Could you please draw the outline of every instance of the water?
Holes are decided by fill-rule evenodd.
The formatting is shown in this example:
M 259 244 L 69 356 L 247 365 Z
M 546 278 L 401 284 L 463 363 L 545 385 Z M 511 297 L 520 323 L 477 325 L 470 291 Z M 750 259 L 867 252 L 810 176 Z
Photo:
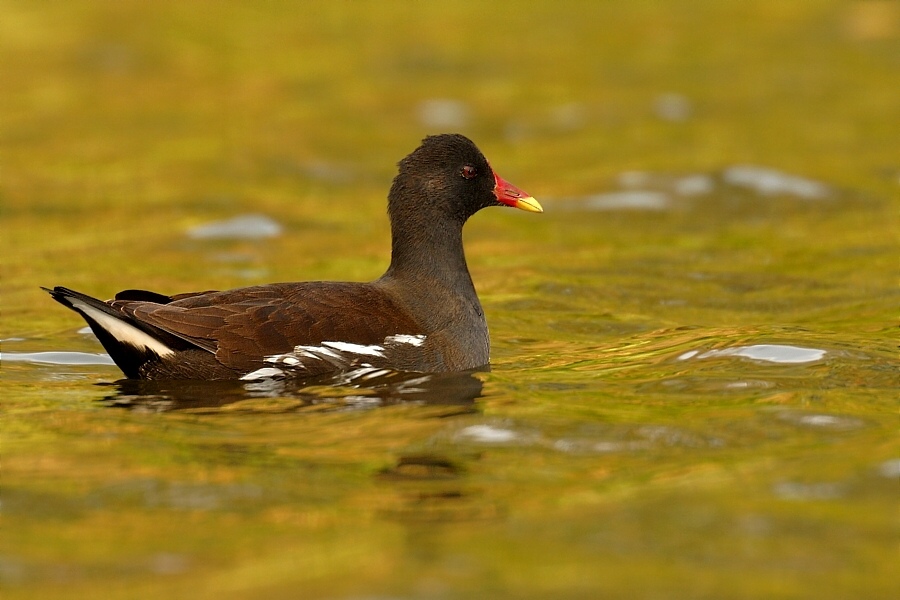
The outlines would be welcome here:
M 500 5 L 495 16 L 531 43 L 518 46 L 469 35 L 468 12 L 435 7 L 373 30 L 366 19 L 383 17 L 383 5 L 312 9 L 301 21 L 288 9 L 229 8 L 214 19 L 191 6 L 151 14 L 123 6 L 119 17 L 88 6 L 46 8 L 7 7 L 5 70 L 15 92 L 0 100 L 16 119 L 6 135 L 3 202 L 2 439 L 0 578 L 4 598 L 64 598 L 891 598 L 896 596 L 897 503 L 900 496 L 897 185 L 897 125 L 884 119 L 898 101 L 888 46 L 898 31 L 891 3 L 747 3 L 739 10 L 699 1 L 689 13 L 640 5 Z M 395 161 L 417 143 L 424 122 L 464 124 L 502 175 L 540 199 L 545 214 L 484 210 L 466 226 L 466 254 L 492 330 L 491 370 L 437 376 L 383 373 L 347 384 L 338 378 L 301 386 L 275 381 L 203 383 L 124 382 L 77 316 L 56 305 L 38 286 L 60 284 L 103 296 L 141 285 L 167 293 L 296 279 L 373 279 L 386 266 L 388 239 L 383 200 Z M 363 49 L 343 45 L 345 29 L 356 32 Z
M 10 521 L 0 571 L 12 591 L 76 589 L 88 597 L 96 584 L 176 595 L 199 584 L 208 594 L 241 597 L 265 588 L 286 596 L 296 589 L 322 597 L 364 597 L 370 591 L 397 598 L 467 597 L 484 592 L 510 597 L 591 596 L 600 589 L 617 595 L 641 579 L 645 598 L 674 589 L 691 596 L 740 584 L 748 597 L 772 595 L 842 597 L 859 588 L 889 595 L 896 532 L 897 471 L 896 404 L 900 370 L 893 327 L 867 315 L 888 314 L 898 295 L 877 269 L 867 274 L 865 290 L 825 267 L 816 272 L 797 241 L 785 248 L 760 240 L 758 219 L 777 232 L 786 220 L 814 217 L 822 227 L 841 223 L 846 211 L 866 210 L 876 220 L 880 206 L 861 207 L 846 197 L 796 216 L 789 197 L 737 205 L 720 184 L 698 205 L 663 212 L 560 203 L 541 217 L 542 252 L 517 254 L 523 264 L 488 266 L 473 260 L 476 280 L 492 282 L 483 297 L 495 340 L 493 370 L 446 376 L 386 374 L 346 386 L 332 380 L 301 388 L 277 381 L 206 383 L 115 382 L 118 374 L 74 318 L 52 338 L 5 340 L 2 358 L 9 414 L 5 436 L 10 466 L 1 509 Z M 678 243 L 685 236 L 716 236 L 713 221 L 747 237 L 736 248 L 719 238 L 699 250 Z M 867 256 L 875 266 L 884 247 L 844 248 L 835 240 L 808 251 Z M 586 254 L 580 239 L 591 232 L 619 256 Z M 618 245 L 623 231 L 646 231 L 654 221 L 651 243 Z M 772 271 L 760 270 L 752 258 L 764 251 Z

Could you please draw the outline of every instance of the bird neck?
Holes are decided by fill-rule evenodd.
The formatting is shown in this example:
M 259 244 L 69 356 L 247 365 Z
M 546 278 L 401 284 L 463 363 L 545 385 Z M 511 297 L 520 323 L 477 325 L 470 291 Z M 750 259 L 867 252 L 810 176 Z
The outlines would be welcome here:
M 441 332 L 463 342 L 466 348 L 479 348 L 482 363 L 487 361 L 489 352 L 488 333 L 484 313 L 467 267 L 462 244 L 462 225 L 448 220 L 429 223 L 428 227 L 398 227 L 393 222 L 391 265 L 377 284 L 392 292 L 428 333 Z
M 462 241 L 462 224 L 450 219 L 435 219 L 428 222 L 392 222 L 392 240 L 391 263 L 385 275 L 397 279 L 415 280 L 419 285 L 425 285 L 444 290 L 449 289 L 459 294 L 475 293 L 465 258 Z

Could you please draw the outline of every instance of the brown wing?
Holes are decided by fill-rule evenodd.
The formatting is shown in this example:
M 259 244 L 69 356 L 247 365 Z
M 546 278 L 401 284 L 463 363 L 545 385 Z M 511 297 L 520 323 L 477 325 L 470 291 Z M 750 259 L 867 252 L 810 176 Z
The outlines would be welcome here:
M 148 302 L 122 302 L 121 309 L 139 321 L 151 325 L 215 354 L 217 359 L 227 367 L 240 370 L 257 368 L 264 356 L 289 352 L 297 345 L 317 345 L 325 341 L 339 341 L 365 345 L 380 344 L 389 335 L 422 333 L 421 328 L 384 292 L 369 283 L 311 282 L 267 285 L 196 295 L 183 295 L 167 304 Z

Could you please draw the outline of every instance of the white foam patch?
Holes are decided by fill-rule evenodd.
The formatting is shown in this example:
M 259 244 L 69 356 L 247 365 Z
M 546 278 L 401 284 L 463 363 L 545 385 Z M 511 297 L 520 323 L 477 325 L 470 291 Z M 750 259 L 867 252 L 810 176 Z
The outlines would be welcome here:
M 99 354 L 79 352 L 38 352 L 32 353 L 2 352 L 0 355 L 0 362 L 4 361 L 13 362 L 25 362 L 39 364 L 68 365 L 115 365 L 115 362 L 106 354 Z
M 427 336 L 424 335 L 395 334 L 397 335 L 392 335 L 385 338 L 385 344 L 398 343 L 406 344 L 418 347 L 424 344 Z
M 100 325 L 103 329 L 120 342 L 128 344 L 137 348 L 144 348 L 156 353 L 160 357 L 173 356 L 175 352 L 163 343 L 126 322 L 111 316 L 75 298 L 68 298 L 73 306 L 82 311 L 89 317 Z
M 276 377 L 283 376 L 284 372 L 280 369 L 271 367 L 264 367 L 243 375 L 240 379 L 246 381 L 251 381 Z
M 610 192 L 591 195 L 584 199 L 583 204 L 584 208 L 591 210 L 605 211 L 624 210 L 666 210 L 671 204 L 671 200 L 668 195 L 662 192 L 639 190 L 626 190 L 624 191 Z
M 750 346 L 742 346 L 712 350 L 701 353 L 695 350 L 686 352 L 679 356 L 678 360 L 685 360 L 693 358 L 702 359 L 729 356 L 736 356 L 765 362 L 787 364 L 796 364 L 820 361 L 827 355 L 827 351 L 822 349 L 772 344 L 759 344 Z
M 773 488 L 773 491 L 776 496 L 782 499 L 795 501 L 826 500 L 830 500 L 838 498 L 843 495 L 842 490 L 838 484 L 830 482 L 814 483 L 788 482 L 777 483 Z
M 283 227 L 276 221 L 264 215 L 252 214 L 238 216 L 228 220 L 214 222 L 192 228 L 187 235 L 194 239 L 262 239 L 280 236 Z
M 489 425 L 473 425 L 460 430 L 460 435 L 467 437 L 475 441 L 486 443 L 500 443 L 514 441 L 519 435 L 513 430 L 496 427 Z
M 753 165 L 736 165 L 726 169 L 721 176 L 725 182 L 735 186 L 749 188 L 764 196 L 769 196 L 781 194 L 795 196 L 800 198 L 813 200 L 827 197 L 830 191 L 827 185 L 816 181 L 781 172 L 775 169 Z
M 880 475 L 886 478 L 900 478 L 900 458 L 896 459 L 890 459 L 885 461 L 878 465 L 878 471 Z
M 375 345 L 363 345 L 344 342 L 327 341 L 322 343 L 324 345 L 342 352 L 379 357 L 384 357 L 383 350 L 385 349 L 381 346 Z

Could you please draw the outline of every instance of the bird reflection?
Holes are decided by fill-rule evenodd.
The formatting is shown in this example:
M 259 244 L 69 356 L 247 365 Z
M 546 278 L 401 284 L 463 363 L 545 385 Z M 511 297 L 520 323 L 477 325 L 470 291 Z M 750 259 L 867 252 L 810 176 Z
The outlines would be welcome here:
M 400 404 L 440 405 L 458 407 L 451 414 L 475 412 L 475 400 L 482 396 L 483 383 L 475 374 L 482 370 L 474 370 L 452 373 L 415 373 L 383 370 L 376 373 L 363 373 L 360 377 L 345 373 L 339 375 L 306 380 L 290 379 L 269 379 L 250 381 L 187 381 L 183 380 L 157 381 L 126 379 L 104 385 L 111 386 L 113 391 L 101 400 L 106 406 L 154 412 L 162 412 L 193 409 L 239 408 L 238 402 L 258 399 L 283 399 L 287 401 L 266 408 L 265 412 L 293 412 L 314 407 L 321 410 L 361 410 Z

